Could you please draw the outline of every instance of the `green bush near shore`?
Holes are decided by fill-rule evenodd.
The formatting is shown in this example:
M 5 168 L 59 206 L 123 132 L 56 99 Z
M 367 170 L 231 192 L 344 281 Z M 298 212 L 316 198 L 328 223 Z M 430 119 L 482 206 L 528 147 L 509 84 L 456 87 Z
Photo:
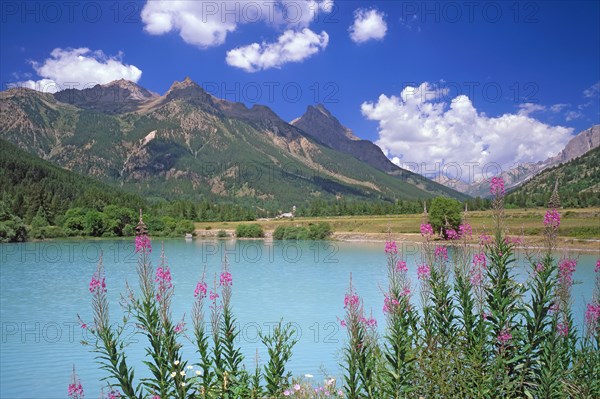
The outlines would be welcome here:
M 258 224 L 239 224 L 236 229 L 236 236 L 239 238 L 260 238 L 264 237 L 264 232 L 262 227 Z
M 273 239 L 280 240 L 320 240 L 325 239 L 331 236 L 333 232 L 330 224 L 326 222 L 319 222 L 314 224 L 310 223 L 308 227 L 302 226 L 297 226 L 281 225 L 276 228 L 273 234 Z

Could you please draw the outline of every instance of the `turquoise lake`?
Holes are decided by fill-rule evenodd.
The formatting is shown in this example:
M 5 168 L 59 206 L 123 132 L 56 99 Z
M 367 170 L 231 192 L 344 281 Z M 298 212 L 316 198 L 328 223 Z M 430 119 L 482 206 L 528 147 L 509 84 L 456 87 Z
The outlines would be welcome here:
M 223 257 L 227 255 L 233 277 L 233 305 L 240 329 L 240 342 L 248 367 L 253 369 L 257 348 L 262 365 L 267 359 L 257 331 L 267 331 L 280 320 L 293 323 L 299 340 L 289 366 L 294 375 L 312 374 L 317 382 L 327 375 L 339 376 L 338 358 L 345 339 L 345 330 L 340 327 L 338 317 L 343 317 L 343 301 L 350 274 L 367 310 L 371 310 L 381 329 L 386 325 L 382 310 L 386 278 L 386 260 L 383 243 L 329 242 L 267 242 L 260 240 L 187 241 L 169 240 L 164 242 L 166 256 L 172 272 L 174 285 L 173 314 L 176 321 L 184 317 L 189 327 L 195 284 L 205 269 L 210 287 L 213 276 L 220 271 Z M 90 337 L 77 323 L 78 313 L 84 320 L 91 321 L 89 281 L 96 268 L 99 253 L 103 252 L 112 321 L 119 321 L 123 313 L 119 306 L 120 293 L 124 292 L 125 282 L 136 283 L 136 258 L 132 240 L 64 241 L 17 244 L 0 244 L 0 398 L 65 398 L 72 368 L 74 364 L 88 398 L 98 398 L 104 375 L 95 362 L 90 349 L 79 342 Z M 582 327 L 585 304 L 591 299 L 594 283 L 594 267 L 598 254 L 570 254 L 580 259 L 574 276 L 573 305 L 577 326 Z M 146 375 L 141 362 L 144 352 L 144 339 L 131 328 L 126 329 L 130 364 L 136 365 L 137 378 Z M 415 258 L 418 254 L 415 244 L 405 244 L 404 248 L 413 285 L 417 285 Z M 191 342 L 184 341 L 184 358 L 192 363 L 197 360 Z M 152 257 L 155 267 L 160 254 L 160 242 L 154 239 Z M 525 261 L 520 259 L 517 268 L 519 279 L 526 280 Z

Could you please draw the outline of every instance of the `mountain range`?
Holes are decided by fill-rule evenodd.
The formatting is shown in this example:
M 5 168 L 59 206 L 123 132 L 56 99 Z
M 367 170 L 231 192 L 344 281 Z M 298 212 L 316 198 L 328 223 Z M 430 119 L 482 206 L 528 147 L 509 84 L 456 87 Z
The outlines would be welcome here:
M 501 174 L 506 184 L 507 189 L 516 189 L 547 169 L 566 163 L 582 156 L 600 146 L 600 125 L 595 125 L 590 128 L 585 130 L 574 136 L 558 154 L 542 161 L 527 163 L 523 163 L 502 172 Z M 434 179 L 438 182 L 470 196 L 475 197 L 479 196 L 484 197 L 489 196 L 489 182 L 487 179 L 477 180 L 470 183 L 447 178 L 446 176 L 440 175 Z
M 468 197 L 445 186 L 398 167 L 389 161 L 378 147 L 369 141 L 359 139 L 322 106 L 309 107 L 304 115 L 288 124 L 266 106 L 255 105 L 250 108 L 243 104 L 214 97 L 190 79 L 175 82 L 164 95 L 158 95 L 130 81 L 121 80 L 82 90 L 70 89 L 51 94 L 16 87 L 0 93 L 0 137 L 26 151 L 61 167 L 120 187 L 148 198 L 193 199 L 207 198 L 272 209 L 281 209 L 317 198 L 334 200 L 338 198 L 393 201 L 401 199 L 419 199 L 442 195 L 463 199 Z

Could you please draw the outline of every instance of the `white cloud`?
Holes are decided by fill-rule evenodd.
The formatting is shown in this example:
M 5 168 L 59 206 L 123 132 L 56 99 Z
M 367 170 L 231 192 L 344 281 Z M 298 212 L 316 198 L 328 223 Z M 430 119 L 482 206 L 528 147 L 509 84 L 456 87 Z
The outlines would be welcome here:
M 582 113 L 578 111 L 568 111 L 565 116 L 565 120 L 568 122 L 579 118 L 583 116 L 583 113 Z
M 328 34 L 324 31 L 318 34 L 305 27 L 302 31 L 287 30 L 278 38 L 277 42 L 271 43 L 255 43 L 242 47 L 236 48 L 227 52 L 226 60 L 227 64 L 244 70 L 248 72 L 254 72 L 274 68 L 279 68 L 286 63 L 295 62 L 299 62 L 326 48 L 328 44 L 329 38 Z
M 559 113 L 564 109 L 569 107 L 570 105 L 571 104 L 567 104 L 559 103 L 560 104 L 555 104 L 550 107 L 550 111 L 554 113 Z
M 518 114 L 523 116 L 527 116 L 533 113 L 538 112 L 545 111 L 547 107 L 538 104 L 530 103 L 524 103 L 519 105 L 520 110 L 519 110 Z
M 50 57 L 42 62 L 31 62 L 33 68 L 42 79 L 36 81 L 30 80 L 19 82 L 13 85 L 47 92 L 53 92 L 67 88 L 76 88 L 80 89 L 98 84 L 105 84 L 115 80 L 124 79 L 136 82 L 141 78 L 142 71 L 135 66 L 124 64 L 121 59 L 122 53 L 115 57 L 106 56 L 102 51 L 93 51 L 87 48 L 67 49 L 56 48 L 51 52 Z
M 600 94 L 600 81 L 599 81 L 586 89 L 585 89 L 583 93 L 585 97 L 591 98 L 596 97 Z
M 177 32 L 186 43 L 202 48 L 207 48 L 221 45 L 225 42 L 228 34 L 236 30 L 239 24 L 263 22 L 269 25 L 300 29 L 306 27 L 317 18 L 320 13 L 330 13 L 333 8 L 333 0 L 278 0 L 262 1 L 248 0 L 226 1 L 200 0 L 149 0 L 144 6 L 141 15 L 145 31 L 153 35 L 162 35 L 173 31 Z
M 369 10 L 365 9 L 357 9 L 354 14 L 354 23 L 349 29 L 351 39 L 356 43 L 362 43 L 371 40 L 381 40 L 385 37 L 387 30 L 387 24 L 384 19 L 384 14 L 374 9 Z
M 483 173 L 489 178 L 490 171 L 496 172 L 497 168 L 489 169 L 489 165 L 496 164 L 504 170 L 518 163 L 539 161 L 558 153 L 570 139 L 573 129 L 559 126 L 550 126 L 539 121 L 522 112 L 515 114 L 508 113 L 497 117 L 489 117 L 475 109 L 469 98 L 463 95 L 456 96 L 450 103 L 438 101 L 429 98 L 422 93 L 435 92 L 427 82 L 418 87 L 406 87 L 399 96 L 380 95 L 376 102 L 366 102 L 362 104 L 361 109 L 364 116 L 379 123 L 379 138 L 376 142 L 389 157 L 399 164 L 407 168 L 429 174 L 433 171 L 444 172 L 443 164 L 456 163 L 461 167 L 463 180 L 470 181 L 481 178 Z M 469 166 L 471 162 L 477 163 L 475 167 Z

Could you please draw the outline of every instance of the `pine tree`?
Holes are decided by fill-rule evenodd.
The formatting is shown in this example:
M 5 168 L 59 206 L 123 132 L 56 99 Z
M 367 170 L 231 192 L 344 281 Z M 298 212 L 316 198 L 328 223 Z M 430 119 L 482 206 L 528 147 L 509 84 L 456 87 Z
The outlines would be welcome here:
M 548 203 L 548 208 L 553 209 L 559 209 L 561 205 L 560 200 L 560 198 L 558 192 L 558 177 L 555 182 L 555 184 L 553 192 Z

